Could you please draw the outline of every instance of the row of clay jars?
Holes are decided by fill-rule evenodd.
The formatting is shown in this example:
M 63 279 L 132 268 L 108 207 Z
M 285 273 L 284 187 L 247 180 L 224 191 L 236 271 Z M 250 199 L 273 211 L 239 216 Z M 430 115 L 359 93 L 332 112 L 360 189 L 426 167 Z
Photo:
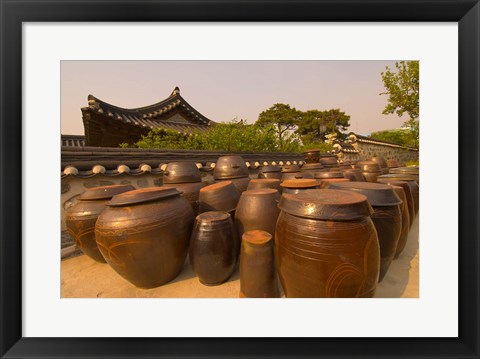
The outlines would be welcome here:
M 397 181 L 406 182 L 410 188 L 413 200 L 415 213 L 414 219 L 418 213 L 419 209 L 419 187 L 417 178 L 415 176 L 402 174 L 389 174 L 387 175 L 379 176 L 377 181 L 381 183 L 388 183 Z
M 331 184 L 329 188 L 332 189 L 352 191 L 366 196 L 373 209 L 371 217 L 376 229 L 380 246 L 380 272 L 379 281 L 382 281 L 388 270 L 395 255 L 402 228 L 402 218 L 400 206 L 402 202 L 393 189 L 387 185 L 378 183 L 358 182 L 345 182 Z
M 111 267 L 121 276 L 136 286 L 142 288 L 151 288 L 160 286 L 172 280 L 180 273 L 187 254 L 194 217 L 192 206 L 175 188 L 153 187 L 121 193 L 115 196 L 107 204 L 107 208 L 99 215 L 95 228 L 95 235 L 97 244 L 103 256 Z
M 380 255 L 377 233 L 370 217 L 373 211 L 365 196 L 347 191 L 323 189 L 313 189 L 294 194 L 282 194 L 279 206 L 281 210 L 277 223 L 275 237 L 275 252 L 277 269 L 286 297 L 373 297 L 379 277 Z

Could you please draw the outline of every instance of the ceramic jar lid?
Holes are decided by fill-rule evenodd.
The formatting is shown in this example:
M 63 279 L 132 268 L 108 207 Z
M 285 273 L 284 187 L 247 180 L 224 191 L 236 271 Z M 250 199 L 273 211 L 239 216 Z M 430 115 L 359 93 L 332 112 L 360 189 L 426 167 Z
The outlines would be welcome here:
M 272 241 L 272 235 L 269 233 L 265 231 L 261 230 L 253 230 L 245 232 L 242 236 L 242 240 L 254 245 L 262 245 L 268 243 L 271 239 Z
M 231 217 L 229 213 L 221 211 L 210 211 L 199 214 L 196 218 L 196 222 L 207 225 L 215 224 L 219 222 L 222 222 L 227 221 Z
M 79 195 L 79 200 L 85 201 L 90 200 L 94 200 L 109 199 L 116 195 L 124 192 L 136 190 L 134 186 L 128 185 L 112 185 L 106 186 L 96 187 L 91 189 L 87 189 L 80 197 Z
M 244 160 L 241 156 L 231 155 L 227 156 L 223 156 L 219 157 L 216 163 L 213 174 L 215 179 L 231 179 L 235 178 L 248 177 L 249 173 Z
M 188 161 L 183 162 L 172 162 L 168 163 L 166 168 L 164 172 L 163 179 L 164 183 L 173 184 L 182 183 L 201 182 L 201 174 L 195 163 Z
M 331 183 L 328 188 L 332 189 L 347 190 L 362 194 L 368 198 L 369 203 L 373 206 L 391 206 L 398 205 L 402 203 L 400 199 L 396 194 L 394 190 L 389 186 L 385 184 L 368 182 L 341 182 L 337 183 Z
M 314 188 L 318 186 L 318 182 L 316 180 L 312 179 L 289 179 L 284 181 L 279 185 L 285 188 Z
M 283 211 L 296 216 L 315 219 L 330 220 L 352 220 L 372 215 L 373 210 L 364 195 L 348 191 L 325 189 L 309 189 L 296 194 L 283 194 L 279 203 L 279 208 Z
M 329 171 L 327 172 L 315 172 L 314 177 L 316 179 L 339 178 L 344 178 L 344 174 L 342 172 L 336 171 Z
M 115 207 L 126 206 L 155 201 L 158 200 L 175 196 L 179 195 L 182 193 L 175 188 L 161 187 L 151 187 L 149 188 L 144 188 L 131 191 L 120 194 L 113 197 L 111 201 L 107 203 L 108 206 Z

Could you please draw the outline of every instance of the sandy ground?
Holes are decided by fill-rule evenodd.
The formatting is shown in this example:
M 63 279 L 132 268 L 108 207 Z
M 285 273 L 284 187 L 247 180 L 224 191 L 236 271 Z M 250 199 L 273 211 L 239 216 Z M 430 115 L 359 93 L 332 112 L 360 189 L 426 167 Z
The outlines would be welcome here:
M 62 298 L 127 298 L 169 297 L 180 298 L 238 298 L 240 285 L 238 269 L 229 281 L 219 286 L 206 286 L 201 284 L 193 272 L 187 260 L 181 273 L 175 280 L 163 286 L 147 290 L 137 288 L 121 277 L 106 264 L 98 263 L 84 255 L 62 261 L 61 266 L 61 292 Z M 419 298 L 419 244 L 418 240 L 419 226 L 418 216 L 411 229 L 406 247 L 398 259 L 394 260 L 384 280 L 378 285 L 375 297 L 380 298 Z

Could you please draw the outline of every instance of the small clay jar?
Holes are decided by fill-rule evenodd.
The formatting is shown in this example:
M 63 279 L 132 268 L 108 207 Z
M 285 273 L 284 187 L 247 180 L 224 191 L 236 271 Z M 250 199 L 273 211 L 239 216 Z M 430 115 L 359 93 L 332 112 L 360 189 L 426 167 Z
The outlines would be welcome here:
M 314 163 L 319 163 L 320 157 L 320 150 L 318 149 L 313 149 L 303 152 L 304 157 L 305 161 L 307 164 Z
M 301 298 L 314 297 L 372 297 L 375 291 L 379 274 L 380 257 L 377 233 L 370 217 L 372 209 L 365 196 L 347 191 L 323 189 L 315 189 L 296 194 L 283 194 L 279 204 L 281 210 L 277 223 L 275 237 L 275 257 L 277 269 L 286 297 L 297 297 Z
M 257 190 L 249 190 L 244 192 L 241 196 L 236 209 L 235 218 L 235 225 L 237 229 L 238 236 L 240 239 L 245 232 L 253 230 L 263 230 L 274 235 L 275 233 L 275 228 L 279 213 L 278 202 L 280 198 L 280 195 L 278 191 L 273 189 L 261 189 Z
M 313 176 L 315 173 L 324 169 L 323 165 L 319 163 L 307 163 L 301 167 L 301 172 L 302 174 L 307 173 L 311 174 Z
M 250 180 L 247 190 L 264 189 L 269 188 L 273 189 L 280 190 L 280 185 L 281 181 L 279 179 L 267 178 L 264 178 L 260 179 L 256 179 Z
M 107 204 L 107 208 L 99 215 L 95 228 L 96 242 L 102 254 L 110 266 L 121 276 L 136 286 L 142 288 L 152 288 L 160 286 L 171 281 L 180 273 L 186 258 L 194 216 L 192 208 L 188 201 L 175 188 L 153 187 L 131 191 L 116 195 Z
M 365 182 L 365 178 L 363 177 L 362 172 L 360 169 L 349 168 L 347 169 L 343 169 L 342 172 L 345 178 L 347 178 L 351 181 L 361 182 Z
M 195 162 L 191 161 L 186 161 L 180 162 L 172 162 L 168 163 L 163 173 L 163 183 L 167 184 L 190 183 L 201 182 L 201 174 Z
M 269 178 L 270 179 L 281 179 L 282 175 L 281 168 L 277 166 L 269 165 L 271 166 L 264 166 L 260 168 L 258 176 L 259 179 Z
M 406 197 L 404 189 L 400 186 L 391 185 L 391 186 L 400 198 L 402 202 L 400 206 L 401 210 L 401 215 L 402 215 L 401 219 L 402 225 L 399 239 L 394 257 L 394 259 L 397 259 L 405 247 L 407 242 L 410 226 L 410 221 L 409 214 Z
M 199 194 L 199 213 L 214 211 L 221 211 L 230 213 L 234 212 L 240 198 L 240 195 L 238 191 L 231 181 L 223 181 L 201 188 Z
M 203 213 L 197 216 L 195 222 L 191 237 L 189 251 L 189 258 L 191 266 L 202 284 L 210 286 L 222 284 L 229 279 L 235 270 L 237 260 L 237 256 L 235 248 L 238 246 L 238 241 L 231 217 L 227 212 L 212 211 Z
M 220 156 L 217 161 L 215 166 L 213 175 L 215 180 L 225 179 L 229 179 L 245 177 L 249 177 L 248 169 L 246 166 L 244 159 L 240 156 L 234 155 Z
M 337 157 L 332 155 L 321 155 L 320 158 L 319 162 L 325 167 L 327 168 L 338 167 L 338 164 Z
M 350 182 L 350 180 L 346 178 L 326 178 L 318 181 L 320 181 L 318 188 L 323 189 L 329 188 L 331 183 L 346 182 Z
M 361 170 L 364 177 L 367 182 L 371 182 L 373 183 L 377 182 L 377 179 L 382 173 L 380 166 L 375 162 L 371 161 L 362 161 L 356 163 L 355 167 Z
M 240 297 L 247 298 L 279 298 L 279 292 L 274 256 L 274 242 L 270 233 L 259 230 L 244 232 L 242 239 L 240 258 Z
M 318 183 L 315 179 L 292 179 L 290 180 L 286 180 L 282 182 L 280 186 L 282 187 L 282 193 L 285 193 L 296 194 L 302 191 L 309 189 L 313 189 L 318 188 L 319 184 Z
M 377 163 L 380 167 L 380 169 L 383 175 L 388 174 L 389 172 L 387 161 L 382 157 L 372 157 L 370 160 L 373 162 Z
M 130 185 L 113 185 L 108 186 L 97 187 L 86 190 L 83 194 L 78 197 L 79 201 L 67 210 L 65 219 L 67 231 L 73 238 L 78 248 L 86 255 L 96 261 L 102 263 L 107 263 L 100 252 L 96 243 L 95 236 L 95 225 L 99 215 L 106 208 L 106 204 L 114 195 L 136 189 Z
M 380 272 L 379 281 L 382 281 L 390 266 L 395 254 L 401 232 L 402 224 L 401 210 L 399 205 L 403 203 L 390 186 L 378 183 L 358 182 L 343 182 L 339 183 L 331 184 L 330 189 L 347 190 L 365 195 L 374 211 L 371 217 L 376 229 L 380 246 Z

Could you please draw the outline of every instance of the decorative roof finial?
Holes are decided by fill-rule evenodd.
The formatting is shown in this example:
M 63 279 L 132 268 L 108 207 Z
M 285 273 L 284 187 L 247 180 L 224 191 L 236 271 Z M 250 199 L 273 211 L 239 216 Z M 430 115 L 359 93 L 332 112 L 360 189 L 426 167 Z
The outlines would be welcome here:
M 178 95 L 180 95 L 180 90 L 178 86 L 176 86 L 170 96 L 171 97 Z

